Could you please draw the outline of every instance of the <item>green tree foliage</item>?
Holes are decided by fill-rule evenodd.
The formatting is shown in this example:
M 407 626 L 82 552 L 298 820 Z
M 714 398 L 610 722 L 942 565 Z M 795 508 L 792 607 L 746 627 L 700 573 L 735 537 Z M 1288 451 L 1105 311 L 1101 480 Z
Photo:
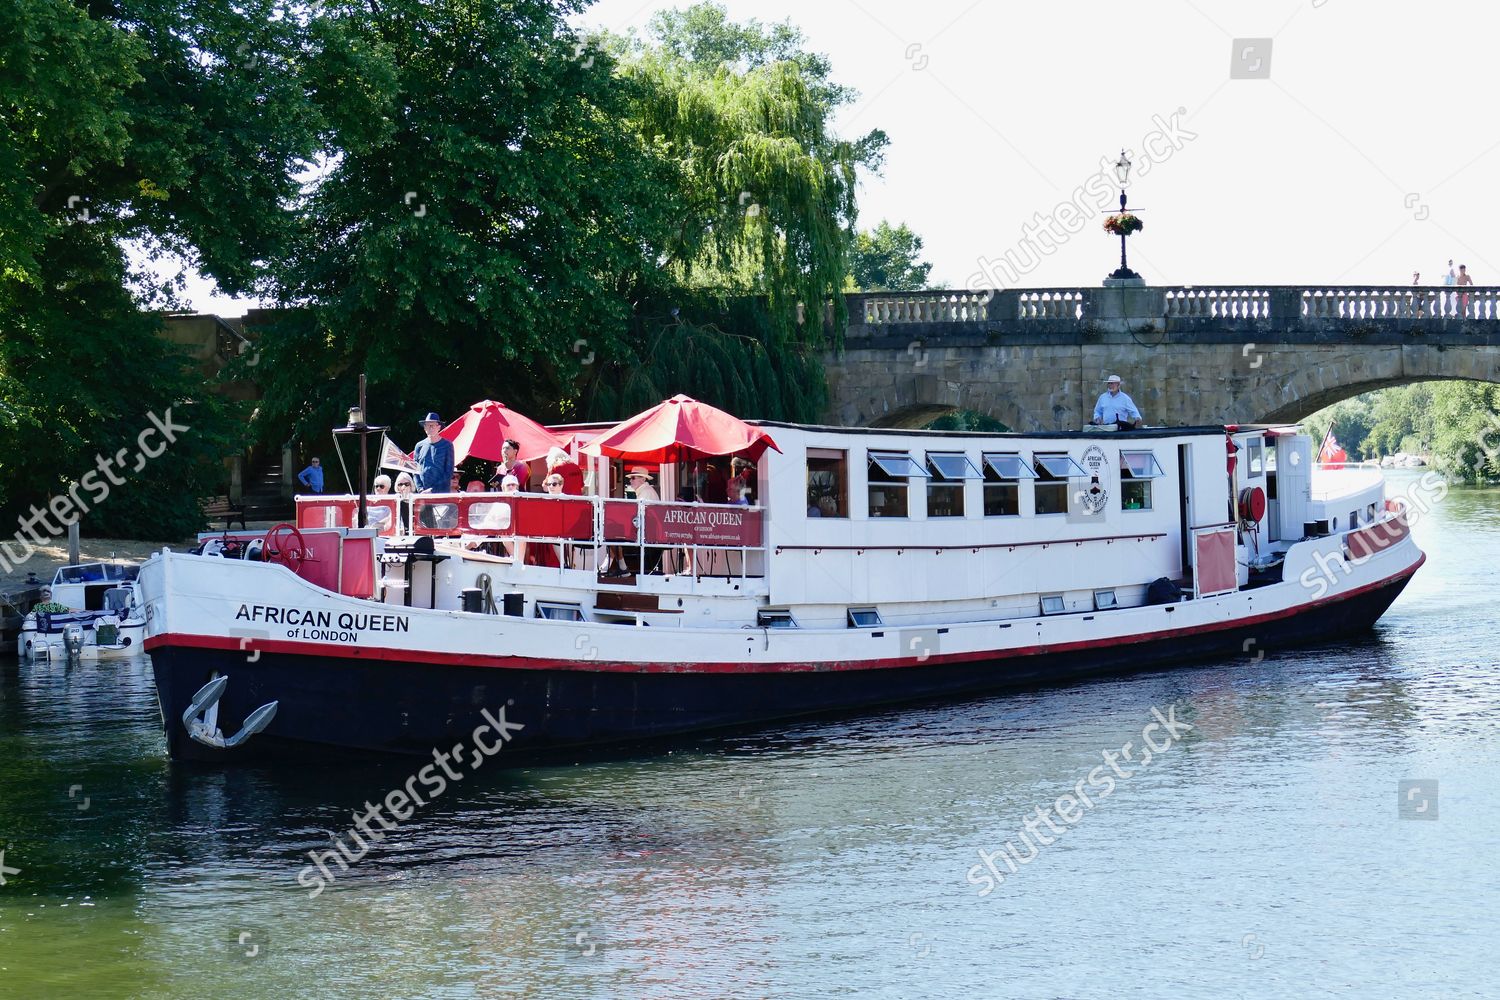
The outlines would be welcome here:
M 94 466 L 93 453 L 129 441 L 169 406 L 193 431 L 110 509 L 141 515 L 143 530 L 173 535 L 198 520 L 194 497 L 218 491 L 222 471 L 215 460 L 240 449 L 222 407 L 141 309 L 173 304 L 176 283 L 128 273 L 126 247 L 158 259 L 183 258 L 233 293 L 256 292 L 287 307 L 267 314 L 255 376 L 265 392 L 252 433 L 273 446 L 294 435 L 317 440 L 344 415 L 360 371 L 372 377 L 371 416 L 399 425 L 430 408 L 452 413 L 480 396 L 495 396 L 544 418 L 622 415 L 680 390 L 758 416 L 811 418 L 823 404 L 820 351 L 840 338 L 857 169 L 878 167 L 884 134 L 843 141 L 830 128 L 834 111 L 853 98 L 791 25 L 734 24 L 712 4 L 660 16 L 646 41 L 608 39 L 609 51 L 582 44 L 566 23 L 588 0 L 239 0 L 233 5 L 161 0 L 12 0 L 0 12 L 0 366 L 2 503 L 11 509 L 61 491 Z
M 853 99 L 853 92 L 830 83 L 827 58 L 803 52 L 801 35 L 791 25 L 732 24 L 721 6 L 705 2 L 681 12 L 663 13 L 652 21 L 649 40 L 624 47 L 621 75 L 636 86 L 636 126 L 673 171 L 674 196 L 681 211 L 668 248 L 670 273 L 683 285 L 766 295 L 776 343 L 823 344 L 825 325 L 798 322 L 798 304 L 820 312 L 823 303 L 832 302 L 831 329 L 837 337 L 845 322 L 842 289 L 856 214 L 855 185 L 857 167 L 877 168 L 887 139 L 879 130 L 851 142 L 835 136 L 830 123 L 839 106 Z
M 1429 455 L 1436 466 L 1454 481 L 1485 482 L 1500 476 L 1500 384 L 1460 381 L 1422 383 L 1380 390 L 1346 400 L 1311 415 L 1303 424 L 1316 443 L 1321 441 L 1330 426 L 1353 460 L 1375 459 L 1398 452 Z
M 858 233 L 850 250 L 850 283 L 854 289 L 862 291 L 909 291 L 925 288 L 932 265 L 919 260 L 924 241 L 904 223 L 894 228 L 883 219 L 875 229 Z
M 329 0 L 315 25 L 307 76 L 326 125 L 320 173 L 297 208 L 301 231 L 276 273 L 282 303 L 307 309 L 264 332 L 261 367 L 276 373 L 261 413 L 271 433 L 286 426 L 319 440 L 353 398 L 357 373 L 369 373 L 372 417 L 399 424 L 433 408 L 447 415 L 486 395 L 546 418 L 576 416 L 576 379 L 587 363 L 621 354 L 634 290 L 650 283 L 675 216 L 664 167 L 630 124 L 629 89 L 615 79 L 608 55 L 578 46 L 561 20 L 582 4 L 523 0 Z
M 132 241 L 153 254 L 182 253 L 231 291 L 251 288 L 261 258 L 274 253 L 285 232 L 280 204 L 295 188 L 289 171 L 309 139 L 299 85 L 276 67 L 295 52 L 298 29 L 283 2 L 248 0 L 232 7 L 133 0 L 83 5 L 63 0 L 14 0 L 0 9 L 0 213 L 0 396 L 6 408 L 0 416 L 0 499 L 9 517 L 66 490 L 96 465 L 96 454 L 111 455 L 151 425 L 148 414 L 167 411 L 193 429 L 130 484 L 118 486 L 85 522 L 93 530 L 175 538 L 202 522 L 195 498 L 217 487 L 229 424 L 193 369 L 155 334 L 159 322 L 140 308 L 172 293 L 127 272 L 125 246 Z
M 587 413 L 598 418 L 620 417 L 680 390 L 733 411 L 774 419 L 813 420 L 820 414 L 827 393 L 818 352 L 839 343 L 846 318 L 840 292 L 855 218 L 854 179 L 858 168 L 877 169 L 887 139 L 877 130 L 846 143 L 831 133 L 832 115 L 856 94 L 832 81 L 827 57 L 804 50 L 802 34 L 789 24 L 732 23 L 721 6 L 702 2 L 682 11 L 665 11 L 653 18 L 645 41 L 606 36 L 602 41 L 620 59 L 620 78 L 631 88 L 633 124 L 666 169 L 675 213 L 659 272 L 650 273 L 624 351 L 601 358 L 589 384 Z M 765 306 L 730 302 L 733 296 L 764 298 Z
M 1409 454 L 1430 454 L 1436 431 L 1433 410 L 1433 393 L 1441 386 L 1436 383 L 1419 383 L 1414 385 L 1379 391 L 1370 395 L 1370 429 L 1360 446 L 1362 454 L 1372 458 L 1403 452 Z
M 1009 427 L 990 416 L 971 410 L 955 410 L 938 417 L 926 425 L 927 429 L 969 432 L 996 433 L 1006 433 L 1010 431 Z
M 690 306 L 662 316 L 643 315 L 633 320 L 631 342 L 638 345 L 630 365 L 601 366 L 589 389 L 594 411 L 602 417 L 616 417 L 638 412 L 680 391 L 745 417 L 812 422 L 822 413 L 827 398 L 821 357 L 814 348 L 792 345 L 775 348 L 770 319 L 761 301 L 742 298 L 729 299 L 683 293 Z
M 1433 448 L 1435 463 L 1450 478 L 1477 483 L 1493 481 L 1500 476 L 1500 384 L 1455 381 L 1437 384 L 1432 391 Z

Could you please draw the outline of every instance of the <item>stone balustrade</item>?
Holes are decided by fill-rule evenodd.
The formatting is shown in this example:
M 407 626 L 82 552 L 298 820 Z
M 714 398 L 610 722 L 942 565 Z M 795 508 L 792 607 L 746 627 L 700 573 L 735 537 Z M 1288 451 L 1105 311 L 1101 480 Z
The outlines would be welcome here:
M 988 305 L 994 293 L 990 291 L 972 292 L 935 291 L 915 293 L 885 293 L 864 295 L 864 323 L 876 325 L 924 322 L 980 322 L 989 318 Z M 859 314 L 851 309 L 850 316 Z
M 1135 329 L 1142 323 L 1159 328 L 1203 329 L 1205 324 L 1230 328 L 1272 326 L 1290 332 L 1438 327 L 1451 331 L 1475 324 L 1500 323 L 1500 287 L 1314 286 L 1145 286 L 1121 288 L 1080 287 L 1040 289 L 856 293 L 849 296 L 852 338 L 895 333 L 894 327 L 934 325 L 934 332 L 991 331 L 1019 326 L 1058 331 L 1088 327 Z

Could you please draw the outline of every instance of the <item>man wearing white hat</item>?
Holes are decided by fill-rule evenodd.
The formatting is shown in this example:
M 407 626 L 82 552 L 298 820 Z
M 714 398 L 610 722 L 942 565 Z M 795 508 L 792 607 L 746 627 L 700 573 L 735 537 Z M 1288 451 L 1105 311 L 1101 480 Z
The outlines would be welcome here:
M 626 479 L 635 494 L 636 499 L 643 501 L 656 501 L 660 498 L 654 487 L 650 485 L 653 477 L 647 469 L 641 466 L 636 466 L 627 474 Z
M 1101 394 L 1094 409 L 1092 425 L 1113 425 L 1121 429 L 1132 429 L 1141 419 L 1141 414 L 1131 398 L 1121 390 L 1121 377 L 1113 373 L 1107 380 L 1107 390 Z

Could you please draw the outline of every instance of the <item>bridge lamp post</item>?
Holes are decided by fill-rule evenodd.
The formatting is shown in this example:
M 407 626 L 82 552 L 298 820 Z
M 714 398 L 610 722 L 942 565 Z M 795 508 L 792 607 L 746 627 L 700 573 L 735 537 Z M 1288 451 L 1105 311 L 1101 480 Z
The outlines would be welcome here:
M 1120 186 L 1120 216 L 1126 216 L 1127 195 L 1126 188 L 1132 164 L 1123 148 L 1120 157 L 1113 167 Z M 1121 245 L 1121 258 L 1120 267 L 1109 276 L 1113 279 L 1140 279 L 1140 275 L 1128 268 L 1126 242 L 1128 233 L 1122 231 L 1120 235 Z

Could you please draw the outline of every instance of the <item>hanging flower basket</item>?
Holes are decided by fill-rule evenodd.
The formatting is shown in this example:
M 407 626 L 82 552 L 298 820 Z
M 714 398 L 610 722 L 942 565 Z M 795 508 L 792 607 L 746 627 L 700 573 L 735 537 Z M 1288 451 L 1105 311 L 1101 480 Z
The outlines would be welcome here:
M 1109 216 L 1104 223 L 1104 230 L 1114 236 L 1127 236 L 1140 231 L 1144 228 L 1143 222 L 1138 216 L 1128 213 Z

